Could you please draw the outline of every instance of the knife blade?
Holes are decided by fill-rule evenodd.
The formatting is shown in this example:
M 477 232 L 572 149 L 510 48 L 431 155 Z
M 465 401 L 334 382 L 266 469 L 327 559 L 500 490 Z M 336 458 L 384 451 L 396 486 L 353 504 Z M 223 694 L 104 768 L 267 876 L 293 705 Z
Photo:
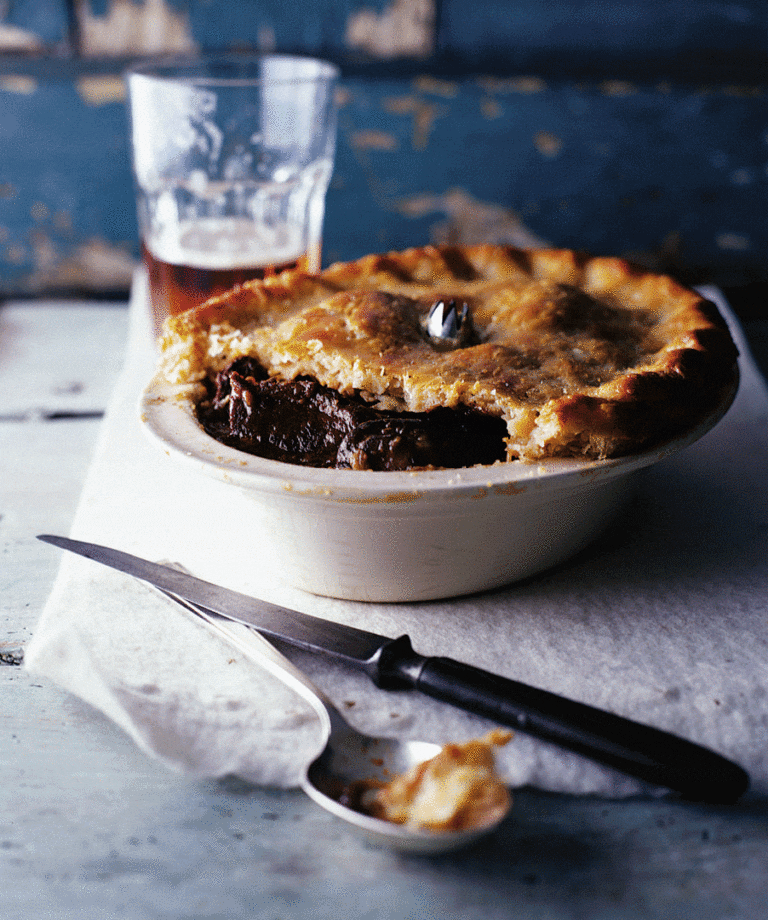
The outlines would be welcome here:
M 415 651 L 407 634 L 393 638 L 315 617 L 223 588 L 176 569 L 108 547 L 44 533 L 38 539 L 120 571 L 188 601 L 213 614 L 250 626 L 271 639 L 333 658 L 362 671 L 382 690 L 415 689 L 426 695 L 575 752 L 645 782 L 671 789 L 690 799 L 715 803 L 733 803 L 749 788 L 749 775 L 737 764 L 707 748 L 664 731 L 446 657 L 428 657 Z

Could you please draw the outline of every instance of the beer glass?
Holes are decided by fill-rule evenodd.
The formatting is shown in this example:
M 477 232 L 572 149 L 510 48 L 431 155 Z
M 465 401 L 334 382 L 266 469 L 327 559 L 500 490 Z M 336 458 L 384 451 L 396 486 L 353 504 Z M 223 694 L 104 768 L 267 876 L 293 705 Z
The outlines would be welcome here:
M 136 66 L 127 73 L 133 164 L 142 255 L 147 270 L 154 329 L 157 334 L 167 316 L 179 313 L 246 280 L 265 277 L 291 267 L 319 271 L 325 198 L 335 156 L 337 68 L 324 61 L 289 55 L 266 55 L 257 57 L 203 58 L 186 62 L 162 61 Z

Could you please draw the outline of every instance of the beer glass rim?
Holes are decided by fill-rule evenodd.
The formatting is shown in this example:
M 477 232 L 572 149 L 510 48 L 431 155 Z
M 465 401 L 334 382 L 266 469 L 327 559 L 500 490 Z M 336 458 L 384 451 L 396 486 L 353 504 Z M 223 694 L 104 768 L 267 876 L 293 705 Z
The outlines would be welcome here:
M 330 82 L 339 78 L 340 70 L 338 66 L 326 60 L 302 55 L 263 53 L 264 54 L 231 55 L 168 56 L 136 63 L 126 70 L 126 78 L 140 77 L 166 83 L 179 83 L 202 87 L 257 86 L 265 83 L 295 85 Z M 265 64 L 283 64 L 291 66 L 285 74 L 265 74 L 263 68 Z

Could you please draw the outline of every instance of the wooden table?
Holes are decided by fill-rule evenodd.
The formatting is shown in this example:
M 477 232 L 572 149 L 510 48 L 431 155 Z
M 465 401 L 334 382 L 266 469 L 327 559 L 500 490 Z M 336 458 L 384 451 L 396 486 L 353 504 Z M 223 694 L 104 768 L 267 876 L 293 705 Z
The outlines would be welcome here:
M 208 920 L 334 918 L 418 920 L 514 918 L 644 920 L 666 918 L 763 920 L 768 914 L 768 803 L 759 800 L 733 807 L 711 807 L 669 800 L 604 801 L 523 790 L 517 793 L 513 817 L 493 837 L 464 852 L 437 858 L 404 857 L 367 845 L 298 792 L 262 790 L 237 781 L 196 782 L 171 773 L 142 754 L 112 723 L 77 699 L 28 675 L 22 668 L 23 651 L 53 582 L 59 557 L 33 539 L 39 531 L 67 533 L 99 430 L 99 420 L 120 367 L 128 320 L 125 304 L 28 302 L 0 306 L 0 616 L 3 626 L 0 644 L 0 916 L 20 920 L 48 919 Z M 765 355 L 766 323 L 747 327 L 759 357 Z

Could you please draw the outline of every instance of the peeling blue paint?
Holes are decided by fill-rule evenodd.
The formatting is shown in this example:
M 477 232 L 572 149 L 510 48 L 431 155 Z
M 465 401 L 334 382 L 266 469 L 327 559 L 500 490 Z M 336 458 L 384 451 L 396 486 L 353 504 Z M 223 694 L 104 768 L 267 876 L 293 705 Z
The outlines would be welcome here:
M 14 188 L 14 194 L 0 201 L 0 225 L 9 228 L 9 240 L 0 244 L 0 290 L 24 292 L 27 278 L 38 268 L 34 242 L 42 233 L 62 256 L 88 239 L 96 237 L 132 245 L 135 232 L 134 207 L 128 157 L 124 106 L 118 103 L 97 108 L 84 104 L 72 81 L 38 81 L 38 88 L 31 96 L 3 91 L 0 79 L 0 185 Z M 35 206 L 43 205 L 46 219 L 35 218 Z
M 345 50 L 344 38 L 348 17 L 363 7 L 379 13 L 388 6 L 388 0 L 326 0 L 320 3 L 286 3 L 282 0 L 241 0 L 237 3 L 219 3 L 208 0 L 191 0 L 187 5 L 193 37 L 201 48 L 217 50 L 224 48 L 263 48 L 266 42 L 274 48 L 301 51 L 317 54 L 339 54 Z
M 768 6 L 761 0 L 726 0 L 716 3 L 694 3 L 686 0 L 554 0 L 442 0 L 438 49 L 463 60 L 470 66 L 486 66 L 491 58 L 509 67 L 543 69 L 553 72 L 581 70 L 594 73 L 597 67 L 648 74 L 663 70 L 683 77 L 716 70 L 723 72 L 765 67 L 768 30 Z
M 0 7 L 0 27 L 4 24 L 26 31 L 37 37 L 42 45 L 50 47 L 59 46 L 68 41 L 69 17 L 67 0 L 7 0 Z
M 752 81 L 737 88 L 731 81 L 695 84 L 685 80 L 632 77 L 605 69 L 593 78 L 564 74 L 555 56 L 539 72 L 500 71 L 477 31 L 495 21 L 494 41 L 512 54 L 544 40 L 569 42 L 564 23 L 586 25 L 604 4 L 525 0 L 512 5 L 495 0 L 444 0 L 438 27 L 443 45 L 432 61 L 362 65 L 340 49 L 344 37 L 337 25 L 363 6 L 381 14 L 392 5 L 384 0 L 281 4 L 274 0 L 244 0 L 238 4 L 168 0 L 175 10 L 189 10 L 191 28 L 212 47 L 228 46 L 235 33 L 248 45 L 268 19 L 276 22 L 274 38 L 279 49 L 317 51 L 326 42 L 344 70 L 337 163 L 327 202 L 324 261 L 353 258 L 367 252 L 422 244 L 444 233 L 460 238 L 470 217 L 481 230 L 484 207 L 491 216 L 506 208 L 532 235 L 552 243 L 606 253 L 635 254 L 691 279 L 736 284 L 765 279 L 768 272 L 768 97 L 758 69 Z M 125 110 L 113 91 L 126 61 L 0 54 L 0 294 L 22 293 L 39 280 L 40 259 L 64 259 L 91 241 L 138 256 Z M 671 16 L 676 10 L 688 38 L 699 42 L 719 16 L 724 31 L 712 38 L 724 56 L 736 38 L 753 29 L 767 7 L 756 3 L 687 5 L 677 0 L 652 0 L 649 11 Z M 601 28 L 590 39 L 610 63 L 613 51 L 631 60 L 630 39 Z M 17 1 L 6 12 L 31 24 L 34 11 L 65 9 L 45 0 Z M 456 63 L 466 46 L 489 64 L 488 74 Z M 103 98 L 78 92 L 83 75 L 105 79 Z M 641 1 L 612 5 L 613 16 L 640 16 Z M 455 215 L 456 188 L 476 214 Z M 656 53 L 682 40 L 677 34 L 659 37 Z M 93 15 L 107 14 L 108 0 L 91 0 Z M 749 35 L 745 57 L 758 39 Z

